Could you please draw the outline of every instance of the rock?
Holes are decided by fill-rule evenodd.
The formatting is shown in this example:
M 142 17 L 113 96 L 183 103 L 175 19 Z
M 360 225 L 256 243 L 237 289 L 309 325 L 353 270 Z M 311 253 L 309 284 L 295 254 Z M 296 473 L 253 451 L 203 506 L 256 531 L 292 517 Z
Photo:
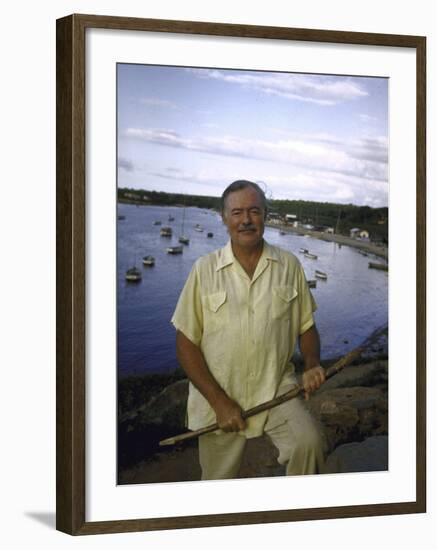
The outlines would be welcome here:
M 186 407 L 188 396 L 188 379 L 183 379 L 172 384 L 167 387 L 155 397 L 150 400 L 139 416 L 139 422 L 145 424 L 165 425 L 170 426 L 175 429 L 184 430 L 185 423 Z
M 384 471 L 388 470 L 388 436 L 375 436 L 366 439 L 362 442 L 354 442 L 342 445 L 336 448 L 327 458 L 324 473 L 370 472 L 371 471 Z
M 320 388 L 317 393 L 318 394 L 337 388 L 342 388 L 358 386 L 379 386 L 383 387 L 387 386 L 388 380 L 388 363 L 385 359 L 356 366 L 349 366 L 344 369 L 324 383 Z
M 310 410 L 321 423 L 331 452 L 337 447 L 349 443 L 360 442 L 370 437 L 388 434 L 387 385 L 387 361 L 377 361 L 363 365 L 347 368 L 325 383 L 311 398 L 307 403 Z M 121 469 L 132 466 L 142 460 L 155 456 L 157 452 L 168 453 L 173 449 L 159 448 L 159 441 L 185 431 L 185 420 L 188 391 L 188 381 L 183 379 L 169 385 L 141 406 L 122 415 L 119 422 L 118 441 L 118 458 Z M 259 477 L 265 475 L 274 476 L 283 471 L 277 464 L 275 454 L 268 441 L 262 439 L 248 444 L 248 450 L 252 449 L 241 473 L 243 477 Z M 183 448 L 197 445 L 197 440 L 184 443 Z
M 380 388 L 360 387 L 329 389 L 315 395 L 307 402 L 310 410 L 323 426 L 330 450 L 341 444 L 362 440 L 373 435 L 384 435 L 388 433 L 388 416 L 387 397 Z
M 186 404 L 188 393 L 188 381 L 184 379 L 171 384 L 150 400 L 144 405 L 128 414 L 124 414 L 118 425 L 118 459 L 121 470 L 155 454 L 159 449 L 159 441 L 168 437 L 173 436 L 186 430 L 185 425 Z M 185 446 L 190 444 L 185 442 Z

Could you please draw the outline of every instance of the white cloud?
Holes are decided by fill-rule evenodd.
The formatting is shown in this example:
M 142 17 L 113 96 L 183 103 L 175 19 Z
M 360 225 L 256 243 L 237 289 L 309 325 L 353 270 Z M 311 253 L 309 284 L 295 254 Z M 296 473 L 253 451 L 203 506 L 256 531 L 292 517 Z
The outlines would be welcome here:
M 330 106 L 368 96 L 367 91 L 360 85 L 356 79 L 345 77 L 280 73 L 243 72 L 230 70 L 226 72 L 214 69 L 187 69 L 198 77 L 213 79 L 258 90 L 266 94 L 279 96 L 286 99 L 312 103 L 324 106 Z
M 343 174 L 352 176 L 357 175 L 365 179 L 371 179 L 387 181 L 388 165 L 387 140 L 383 138 L 366 138 L 358 140 L 344 141 L 326 136 L 317 135 L 313 138 L 308 134 L 302 139 L 295 138 L 281 139 L 274 141 L 242 138 L 234 136 L 224 136 L 213 138 L 192 138 L 184 137 L 172 129 L 156 129 L 128 128 L 125 132 L 124 136 L 159 145 L 163 145 L 189 151 L 234 157 L 267 161 Z
M 170 108 L 174 109 L 178 108 L 178 105 L 173 102 L 164 99 L 150 97 L 140 98 L 140 103 L 146 105 L 157 107 Z

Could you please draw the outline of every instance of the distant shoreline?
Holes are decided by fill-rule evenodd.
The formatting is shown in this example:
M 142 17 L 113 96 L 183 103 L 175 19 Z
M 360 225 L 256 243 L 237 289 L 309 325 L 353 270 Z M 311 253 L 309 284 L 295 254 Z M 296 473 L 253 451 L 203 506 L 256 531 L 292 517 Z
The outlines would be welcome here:
M 388 261 L 388 247 L 374 244 L 375 243 L 354 239 L 343 235 L 326 233 L 317 231 L 313 231 L 298 227 L 297 228 L 282 224 L 275 224 L 270 222 L 266 222 L 266 227 L 275 228 L 281 231 L 298 235 L 307 235 L 311 237 L 329 242 L 334 242 L 338 244 L 352 247 L 375 255 Z M 183 204 L 166 205 L 150 202 L 147 203 L 123 198 L 118 198 L 118 203 L 144 206 L 179 207 L 183 207 Z
M 342 235 L 325 233 L 301 228 L 292 227 L 284 225 L 280 225 L 267 222 L 266 226 L 277 229 L 285 232 L 303 236 L 307 235 L 311 237 L 329 242 L 334 242 L 338 244 L 353 247 L 375 255 L 388 261 L 388 247 L 379 245 L 369 242 L 355 239 Z

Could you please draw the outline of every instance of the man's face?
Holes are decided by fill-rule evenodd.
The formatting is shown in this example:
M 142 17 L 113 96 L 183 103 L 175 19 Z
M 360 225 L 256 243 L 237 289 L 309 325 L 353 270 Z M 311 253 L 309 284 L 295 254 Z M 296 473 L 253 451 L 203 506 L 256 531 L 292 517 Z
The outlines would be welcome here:
M 223 216 L 223 222 L 227 226 L 229 234 L 233 244 L 243 248 L 253 248 L 259 245 L 262 241 L 264 230 L 264 224 L 265 212 L 262 200 L 257 191 L 251 187 L 246 187 L 244 189 L 230 193 L 226 198 Z

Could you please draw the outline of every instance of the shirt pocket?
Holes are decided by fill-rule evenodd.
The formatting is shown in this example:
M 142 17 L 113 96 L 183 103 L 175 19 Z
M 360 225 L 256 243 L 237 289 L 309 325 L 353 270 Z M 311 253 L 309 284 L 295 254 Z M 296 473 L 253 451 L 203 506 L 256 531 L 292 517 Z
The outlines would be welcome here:
M 226 327 L 228 320 L 228 312 L 227 293 L 224 291 L 214 293 L 203 296 L 202 300 L 204 308 L 204 333 L 206 334 L 216 332 L 222 330 Z
M 278 286 L 273 288 L 272 307 L 272 315 L 273 319 L 278 320 L 290 320 L 293 302 L 296 298 L 298 294 L 297 290 L 292 286 Z

